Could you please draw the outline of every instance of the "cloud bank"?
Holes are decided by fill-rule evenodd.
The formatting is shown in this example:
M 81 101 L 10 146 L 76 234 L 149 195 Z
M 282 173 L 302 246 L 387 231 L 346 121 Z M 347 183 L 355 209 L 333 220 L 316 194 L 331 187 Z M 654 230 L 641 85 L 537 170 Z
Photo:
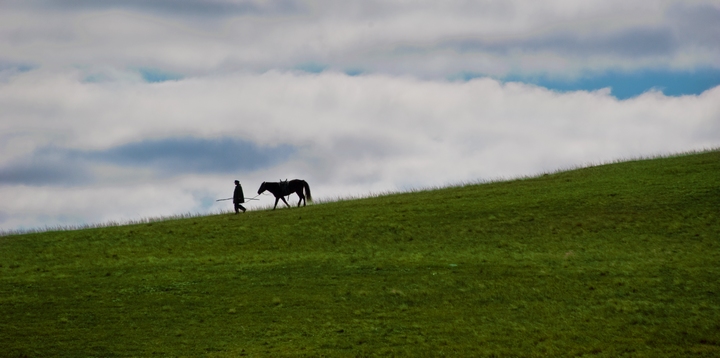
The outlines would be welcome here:
M 335 198 L 521 176 L 618 159 L 720 147 L 720 8 L 714 2 L 677 2 L 591 1 L 582 3 L 513 1 L 418 3 L 376 2 L 230 1 L 117 1 L 9 1 L 0 7 L 0 61 L 0 198 L 0 231 L 130 220 L 192 212 L 214 212 L 231 208 L 215 199 L 228 197 L 237 178 L 251 197 L 262 181 L 299 178 L 308 180 L 316 198 Z M 255 207 L 273 202 L 270 197 L 261 196 Z

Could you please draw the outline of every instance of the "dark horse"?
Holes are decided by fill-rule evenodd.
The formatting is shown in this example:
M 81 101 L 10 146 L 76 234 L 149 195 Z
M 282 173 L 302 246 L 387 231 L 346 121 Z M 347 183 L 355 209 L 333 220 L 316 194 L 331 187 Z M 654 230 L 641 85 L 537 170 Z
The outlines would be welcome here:
M 267 190 L 275 196 L 275 204 L 273 210 L 275 210 L 280 199 L 289 207 L 290 206 L 285 199 L 284 196 L 288 196 L 293 193 L 297 194 L 300 199 L 297 206 L 299 207 L 302 201 L 304 207 L 307 201 L 312 202 L 312 197 L 308 183 L 305 180 L 295 179 L 294 180 L 277 182 L 263 182 L 258 191 L 258 195 Z M 304 188 L 304 194 L 302 193 Z

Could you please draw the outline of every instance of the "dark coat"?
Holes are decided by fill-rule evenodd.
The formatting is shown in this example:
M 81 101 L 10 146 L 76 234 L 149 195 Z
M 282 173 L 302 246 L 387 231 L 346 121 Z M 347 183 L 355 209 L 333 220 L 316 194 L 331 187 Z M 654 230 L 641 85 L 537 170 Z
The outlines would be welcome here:
M 244 203 L 244 195 L 241 184 L 236 184 L 236 185 L 233 196 L 233 203 Z

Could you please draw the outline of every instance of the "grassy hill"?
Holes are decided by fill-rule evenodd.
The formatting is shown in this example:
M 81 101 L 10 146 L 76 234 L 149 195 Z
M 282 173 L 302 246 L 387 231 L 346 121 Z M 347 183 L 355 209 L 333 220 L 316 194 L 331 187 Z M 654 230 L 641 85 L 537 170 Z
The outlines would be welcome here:
M 320 204 L 301 208 L 219 215 L 124 226 L 0 237 L 0 356 L 19 357 L 76 356 L 314 356 L 646 356 L 650 357 L 720 356 L 720 151 L 597 166 L 525 179 Z

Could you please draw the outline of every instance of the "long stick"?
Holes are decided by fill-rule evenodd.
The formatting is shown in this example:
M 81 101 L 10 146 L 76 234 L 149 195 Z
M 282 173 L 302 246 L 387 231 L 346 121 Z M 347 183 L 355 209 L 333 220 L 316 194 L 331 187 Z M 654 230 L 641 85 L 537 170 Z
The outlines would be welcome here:
M 215 200 L 217 201 L 215 202 L 220 201 L 231 200 L 234 198 L 230 197 L 232 198 L 227 198 Z M 247 200 L 258 200 L 260 199 L 252 198 L 244 198 Z

